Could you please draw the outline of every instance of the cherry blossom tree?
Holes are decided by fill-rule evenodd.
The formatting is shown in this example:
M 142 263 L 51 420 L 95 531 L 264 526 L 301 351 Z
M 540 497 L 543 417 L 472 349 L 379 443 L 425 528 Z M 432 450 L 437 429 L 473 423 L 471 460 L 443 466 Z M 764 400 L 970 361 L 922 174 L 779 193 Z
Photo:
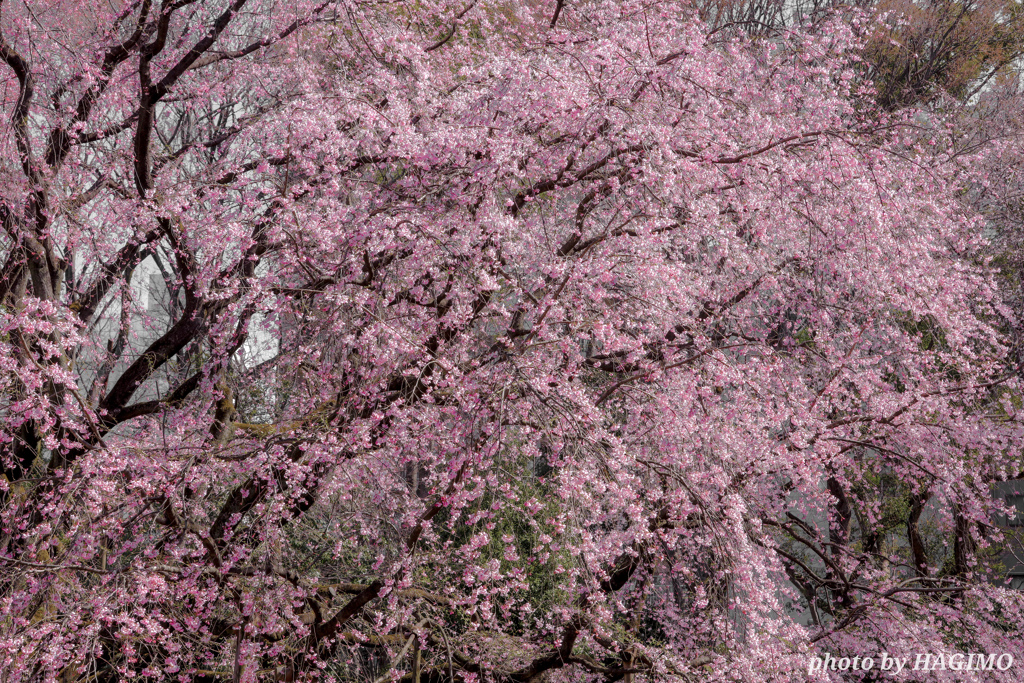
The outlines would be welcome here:
M 603 0 L 576 3 L 175 0 L 3 2 L 0 23 L 4 112 L 0 310 L 1 387 L 0 670 L 8 681 L 572 681 L 633 679 L 803 681 L 816 654 L 1009 653 L 1024 660 L 1024 600 L 999 582 L 991 482 L 1024 477 L 1019 393 L 993 274 L 983 257 L 983 219 L 964 198 L 989 156 L 938 146 L 909 112 L 883 113 L 858 64 L 862 26 L 847 18 L 757 41 L 708 29 L 688 3 Z M 143 304 L 142 271 L 160 275 L 166 311 Z M 960 672 L 958 680 L 1017 681 L 1013 669 Z M 941 672 L 914 672 L 919 680 L 947 680 Z

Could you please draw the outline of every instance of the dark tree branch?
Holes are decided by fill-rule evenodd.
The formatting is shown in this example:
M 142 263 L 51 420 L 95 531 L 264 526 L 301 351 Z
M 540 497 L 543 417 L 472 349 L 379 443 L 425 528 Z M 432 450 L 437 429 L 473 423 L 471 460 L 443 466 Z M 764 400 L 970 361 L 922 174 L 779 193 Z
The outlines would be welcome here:
M 555 28 L 557 22 L 563 9 L 564 4 L 564 0 L 556 0 L 556 5 L 555 10 L 552 17 L 550 21 L 550 28 Z

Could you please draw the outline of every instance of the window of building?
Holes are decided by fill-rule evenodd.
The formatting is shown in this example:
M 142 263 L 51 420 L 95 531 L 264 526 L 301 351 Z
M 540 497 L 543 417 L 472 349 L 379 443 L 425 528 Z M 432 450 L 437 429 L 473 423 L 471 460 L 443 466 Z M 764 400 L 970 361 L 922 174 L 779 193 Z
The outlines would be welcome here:
M 164 306 L 163 307 L 164 294 L 166 287 L 163 278 L 161 274 L 150 274 L 150 280 L 148 294 L 149 299 L 147 309 L 151 313 L 158 313 L 163 312 Z

